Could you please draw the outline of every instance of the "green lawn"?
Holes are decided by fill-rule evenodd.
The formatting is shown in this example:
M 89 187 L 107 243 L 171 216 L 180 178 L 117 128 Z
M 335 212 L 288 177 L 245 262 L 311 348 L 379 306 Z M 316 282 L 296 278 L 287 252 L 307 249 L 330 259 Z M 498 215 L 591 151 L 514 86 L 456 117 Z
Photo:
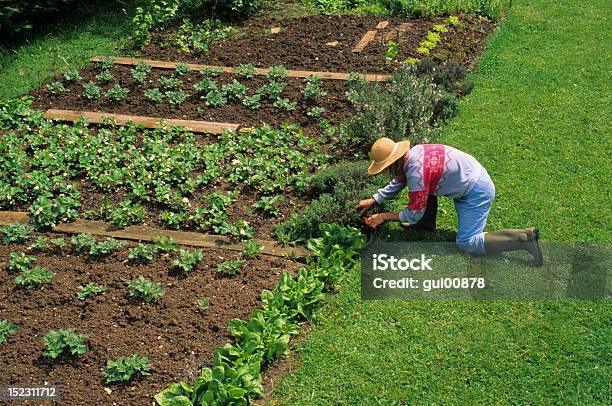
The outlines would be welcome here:
M 129 19 L 122 8 L 132 3 L 110 1 L 98 6 L 94 6 L 89 10 L 81 10 L 54 24 L 46 26 L 42 31 L 35 34 L 21 46 L 14 49 L 0 49 L 0 101 L 4 101 L 21 95 L 45 83 L 55 74 L 66 71 L 70 67 L 81 67 L 87 64 L 93 54 L 113 54 L 129 31 Z
M 309 338 L 295 350 L 302 365 L 274 389 L 274 402 L 284 404 L 443 404 L 573 404 L 586 405 L 611 404 L 611 366 L 612 306 L 609 301 L 449 302 L 361 301 L 359 274 L 350 274 L 338 294 L 330 297 Z M 492 38 L 473 78 L 476 84 L 474 92 L 462 101 L 460 115 L 444 130 L 441 141 L 472 153 L 487 167 L 497 187 L 497 196 L 487 229 L 540 225 L 545 242 L 610 242 L 611 230 L 609 166 L 610 84 L 610 8 L 607 0 L 569 1 L 515 1 L 502 27 Z M 456 222 L 451 202 L 444 202 L 440 232 L 426 237 L 439 240 L 451 238 Z M 393 227 L 388 233 L 396 240 L 400 233 Z

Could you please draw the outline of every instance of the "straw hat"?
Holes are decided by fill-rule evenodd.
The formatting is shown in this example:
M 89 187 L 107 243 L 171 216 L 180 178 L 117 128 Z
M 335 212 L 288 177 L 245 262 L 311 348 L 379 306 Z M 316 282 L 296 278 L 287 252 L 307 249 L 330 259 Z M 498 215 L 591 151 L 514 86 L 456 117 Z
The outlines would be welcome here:
M 397 143 L 388 138 L 379 138 L 372 146 L 370 154 L 370 158 L 373 160 L 367 172 L 372 176 L 381 172 L 400 158 L 410 149 L 410 141 L 407 140 L 398 142 Z

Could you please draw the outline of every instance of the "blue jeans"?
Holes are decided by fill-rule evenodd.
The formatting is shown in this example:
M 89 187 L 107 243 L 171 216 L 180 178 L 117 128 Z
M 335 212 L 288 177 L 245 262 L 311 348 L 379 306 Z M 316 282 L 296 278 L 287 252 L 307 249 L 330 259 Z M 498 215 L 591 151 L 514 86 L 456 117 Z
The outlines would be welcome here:
M 464 196 L 460 198 L 454 199 L 454 205 L 457 212 L 458 220 L 458 229 L 456 243 L 460 249 L 470 254 L 481 255 L 485 255 L 484 236 L 484 230 L 489 212 L 493 201 L 495 197 L 495 187 L 487 171 L 483 168 L 483 172 L 477 182 L 470 191 Z

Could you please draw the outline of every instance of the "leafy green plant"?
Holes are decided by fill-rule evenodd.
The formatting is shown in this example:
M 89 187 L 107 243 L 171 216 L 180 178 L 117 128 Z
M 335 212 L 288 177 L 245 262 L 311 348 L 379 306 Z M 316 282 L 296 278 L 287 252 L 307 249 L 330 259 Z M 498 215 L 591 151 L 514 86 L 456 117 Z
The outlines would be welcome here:
M 46 229 L 54 226 L 60 222 L 67 222 L 71 221 L 77 217 L 78 213 L 77 208 L 81 205 L 77 199 L 81 195 L 77 192 L 68 195 L 54 196 L 47 192 L 39 195 L 29 208 L 32 215 L 32 221 L 38 229 Z
M 143 74 L 147 74 L 151 72 L 152 68 L 152 66 L 143 60 L 140 60 L 134 69 L 135 71 L 145 73 Z
M 28 289 L 32 289 L 37 288 L 51 281 L 54 274 L 50 271 L 43 267 L 38 266 L 30 269 L 23 270 L 21 274 L 16 277 L 15 281 L 16 285 L 25 287 Z
M 0 321 L 0 344 L 4 343 L 6 339 L 10 334 L 14 334 L 17 330 L 17 329 L 16 325 L 15 325 L 9 321 L 4 319 L 3 319 L 1 320 Z
M 67 244 L 64 238 L 53 238 L 55 239 L 50 239 L 49 242 L 54 248 L 56 250 L 60 252 L 65 248 L 67 247 Z
M 274 81 L 272 81 L 263 85 L 258 89 L 257 93 L 266 96 L 268 99 L 273 101 L 278 99 L 285 88 L 286 84 Z
M 78 69 L 73 68 L 69 68 L 63 75 L 66 80 L 70 82 L 74 81 L 78 81 L 83 79 L 81 75 L 79 73 Z
M 106 367 L 105 366 L 104 376 L 106 383 L 121 382 L 129 381 L 134 378 L 137 374 L 144 376 L 150 375 L 151 367 L 148 358 L 137 354 L 133 354 L 126 358 L 119 358 L 115 360 L 107 360 Z
M 458 17 L 456 16 L 451 15 L 446 19 L 444 21 L 446 24 L 454 26 L 458 26 L 460 25 L 460 21 Z
M 78 286 L 79 291 L 77 294 L 77 298 L 82 301 L 86 300 L 90 297 L 98 295 L 106 291 L 106 288 L 93 282 L 89 282 L 84 286 Z
M 224 106 L 227 102 L 227 100 L 223 93 L 218 91 L 210 91 L 205 97 L 205 103 L 206 105 L 211 107 L 218 108 Z
M 187 100 L 188 96 L 184 91 L 180 90 L 176 91 L 169 91 L 165 93 L 165 96 L 168 102 L 172 105 L 179 105 L 183 103 Z
M 184 62 L 180 62 L 176 64 L 175 70 L 176 74 L 180 75 L 184 75 L 190 73 L 192 70 L 190 66 L 186 63 Z
M 106 94 L 107 96 L 108 97 L 115 101 L 120 101 L 124 99 L 127 95 L 129 91 L 125 88 L 122 87 L 118 84 L 116 84 L 108 90 Z
M 90 256 L 105 256 L 123 247 L 126 244 L 109 236 L 104 242 L 97 242 L 90 246 L 89 251 Z
M 92 100 L 96 100 L 100 98 L 101 94 L 101 88 L 91 81 L 89 81 L 89 82 L 83 85 L 84 91 L 84 95 L 87 99 Z
M 136 69 L 132 69 L 131 71 L 131 75 L 134 81 L 135 82 L 139 84 L 143 84 L 146 79 L 147 75 L 147 73 Z
M 130 261 L 144 263 L 149 262 L 153 260 L 159 249 L 156 245 L 152 244 L 144 244 L 140 243 L 137 247 L 131 248 L 129 249 L 129 253 L 128 257 Z
M 235 275 L 239 273 L 242 267 L 245 263 L 245 261 L 241 259 L 235 259 L 233 260 L 228 260 L 221 263 L 217 265 L 217 271 L 222 274 L 229 275 Z
M 327 94 L 321 87 L 321 79 L 316 76 L 312 75 L 305 79 L 305 85 L 303 89 L 302 88 L 302 93 L 305 98 L 312 100 L 322 97 L 326 96 Z
M 244 96 L 242 99 L 242 104 L 250 109 L 255 110 L 261 108 L 261 95 L 259 94 L 255 94 L 251 96 Z
M 7 244 L 14 243 L 23 243 L 27 241 L 34 230 L 33 227 L 17 223 L 15 223 L 8 226 L 0 227 L 0 231 L 3 235 L 0 239 L 0 241 Z
M 399 48 L 398 44 L 394 41 L 390 40 L 387 44 L 387 48 L 385 52 L 386 64 L 390 64 L 394 61 L 397 56 L 399 52 Z
M 144 219 L 145 213 L 144 208 L 140 204 L 131 202 L 130 200 L 123 200 L 117 208 L 111 211 L 110 215 L 112 224 L 119 228 L 124 228 L 129 225 L 141 223 Z
M 164 236 L 154 238 L 153 243 L 158 251 L 169 253 L 170 252 L 179 251 L 179 246 L 172 237 Z
M 252 64 L 240 64 L 236 69 L 236 73 L 241 76 L 247 79 L 251 79 L 252 78 L 256 75 L 256 71 L 254 65 Z
M 203 255 L 201 250 L 196 250 L 192 252 L 185 250 L 181 249 L 179 253 L 179 258 L 175 259 L 172 264 L 175 269 L 178 269 L 186 273 L 192 271 L 203 259 Z
M 139 276 L 132 280 L 125 280 L 125 285 L 129 288 L 128 292 L 130 296 L 146 303 L 151 303 L 155 302 L 165 295 L 165 291 L 161 287 L 161 283 L 155 283 L 143 276 Z
M 282 65 L 276 65 L 278 66 L 271 67 L 268 72 L 266 76 L 271 80 L 269 81 L 276 81 L 281 80 L 287 78 L 287 72 L 286 68 Z
M 286 98 L 279 98 L 274 101 L 273 105 L 277 108 L 286 111 L 292 111 L 296 109 L 297 107 L 297 102 L 295 101 L 291 101 L 290 99 Z
M 208 78 L 209 77 L 216 77 L 222 74 L 223 73 L 223 69 L 222 68 L 204 67 L 200 69 L 200 73 L 204 76 Z
M 314 106 L 307 112 L 307 116 L 313 118 L 318 118 L 322 115 L 321 114 L 325 112 L 325 110 L 323 107 L 315 106 Z
M 282 195 L 271 196 L 263 196 L 257 201 L 253 205 L 254 208 L 270 216 L 274 217 L 279 216 L 280 212 L 278 208 L 278 203 L 284 199 Z
M 30 264 L 36 260 L 36 257 L 27 255 L 25 253 L 12 251 L 9 256 L 8 268 L 10 271 L 19 272 L 27 270 L 30 268 Z
M 68 91 L 61 82 L 57 81 L 46 85 L 46 87 L 51 94 L 54 95 L 67 92 Z
M 96 79 L 103 83 L 111 82 L 113 80 L 113 76 L 112 71 L 104 69 L 106 70 L 102 70 L 99 74 L 96 75 Z
M 114 58 L 111 56 L 103 56 L 100 60 L 96 62 L 97 67 L 103 71 L 107 71 L 111 70 L 114 66 Z
M 224 26 L 220 20 L 204 20 L 196 26 L 188 19 L 184 19 L 182 25 L 176 33 L 175 39 L 181 51 L 187 54 L 200 54 L 208 51 L 210 43 L 216 40 L 228 37 L 236 31 L 232 26 Z
M 240 83 L 238 80 L 234 79 L 231 83 L 225 84 L 221 87 L 224 94 L 228 100 L 239 100 L 245 95 L 247 88 L 244 84 Z
M 74 245 L 77 252 L 85 252 L 89 250 L 96 242 L 95 237 L 89 234 L 79 234 L 72 237 L 70 242 Z
M 217 229 L 221 234 L 230 236 L 234 240 L 243 240 L 252 238 L 254 233 L 252 227 L 244 220 L 238 220 L 233 224 L 224 224 L 217 228 Z
M 46 249 L 48 246 L 46 239 L 42 236 L 38 236 L 34 242 L 31 247 L 33 250 L 37 250 L 40 251 Z
M 158 80 L 162 88 L 167 89 L 175 89 L 182 85 L 183 81 L 180 79 L 176 77 L 172 76 L 166 77 L 168 76 L 160 76 Z
M 244 243 L 243 254 L 244 257 L 249 259 L 253 259 L 257 258 L 260 254 L 262 247 L 256 240 L 249 240 Z
M 61 354 L 66 351 L 73 355 L 80 355 L 85 354 L 88 350 L 86 343 L 87 335 L 77 335 L 73 329 L 52 330 L 44 336 L 44 341 L 47 349 L 44 351 L 44 355 L 53 359 L 56 359 Z
M 427 56 L 430 55 L 430 49 L 426 47 L 420 46 L 416 51 L 417 53 L 423 56 Z
M 165 95 L 161 92 L 159 88 L 152 88 L 144 91 L 144 94 L 147 99 L 153 102 L 157 103 L 163 100 L 164 96 Z

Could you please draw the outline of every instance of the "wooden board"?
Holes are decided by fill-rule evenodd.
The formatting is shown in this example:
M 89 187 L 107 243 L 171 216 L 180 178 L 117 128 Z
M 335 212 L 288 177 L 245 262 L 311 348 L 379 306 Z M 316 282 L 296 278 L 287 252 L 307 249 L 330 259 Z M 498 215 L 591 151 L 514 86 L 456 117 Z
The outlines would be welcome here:
M 178 244 L 206 248 L 217 248 L 238 251 L 243 251 L 244 243 L 234 243 L 228 237 L 201 233 L 166 230 L 140 226 L 131 226 L 124 229 L 116 229 L 112 224 L 104 222 L 77 219 L 73 222 L 59 224 L 51 230 L 56 233 L 77 234 L 86 233 L 99 236 L 103 236 L 136 241 L 152 241 L 156 238 L 162 236 L 172 237 Z M 304 247 L 284 247 L 273 241 L 257 240 L 262 247 L 261 254 L 283 257 L 305 258 L 312 254 Z M 16 223 L 29 224 L 29 214 L 24 212 L 0 211 L 0 227 Z
M 362 51 L 368 45 L 371 40 L 373 40 L 377 32 L 374 30 L 369 30 L 371 31 L 367 31 L 358 43 L 353 49 L 352 52 L 354 53 L 358 53 Z
M 269 31 L 273 34 L 276 34 L 281 32 L 281 27 L 274 27 Z
M 338 45 L 339 41 L 332 41 L 330 42 L 325 43 L 327 44 L 325 45 L 330 46 L 334 47 Z
M 377 24 L 376 29 L 384 29 L 388 26 L 389 22 L 390 21 L 382 21 Z
M 50 109 L 46 111 L 45 118 L 50 119 L 57 119 L 73 122 L 84 116 L 90 123 L 104 123 L 106 119 L 110 119 L 117 124 L 122 125 L 131 122 L 136 125 L 140 125 L 149 128 L 158 128 L 162 126 L 161 122 L 162 120 L 168 125 L 185 127 L 186 130 L 198 133 L 216 134 L 220 134 L 226 131 L 236 131 L 240 126 L 236 124 L 211 122 L 192 120 L 169 119 L 152 117 L 127 115 L 84 111 L 66 110 Z
M 288 77 L 301 78 L 306 78 L 312 75 L 317 76 L 323 79 L 338 80 L 346 80 L 350 73 L 338 72 L 328 72 L 301 70 L 287 70 Z M 114 57 L 114 63 L 124 65 L 136 65 L 142 61 L 156 68 L 165 69 L 175 69 L 178 62 L 172 62 L 126 57 Z M 236 68 L 210 65 L 194 64 L 187 64 L 192 70 L 199 70 L 204 68 L 215 69 L 219 69 L 226 73 L 235 73 Z M 365 74 L 366 81 L 388 81 L 391 77 L 390 75 L 370 74 Z M 255 68 L 255 72 L 260 75 L 266 75 L 270 69 L 266 68 Z M 100 61 L 103 59 L 95 56 L 90 61 Z

